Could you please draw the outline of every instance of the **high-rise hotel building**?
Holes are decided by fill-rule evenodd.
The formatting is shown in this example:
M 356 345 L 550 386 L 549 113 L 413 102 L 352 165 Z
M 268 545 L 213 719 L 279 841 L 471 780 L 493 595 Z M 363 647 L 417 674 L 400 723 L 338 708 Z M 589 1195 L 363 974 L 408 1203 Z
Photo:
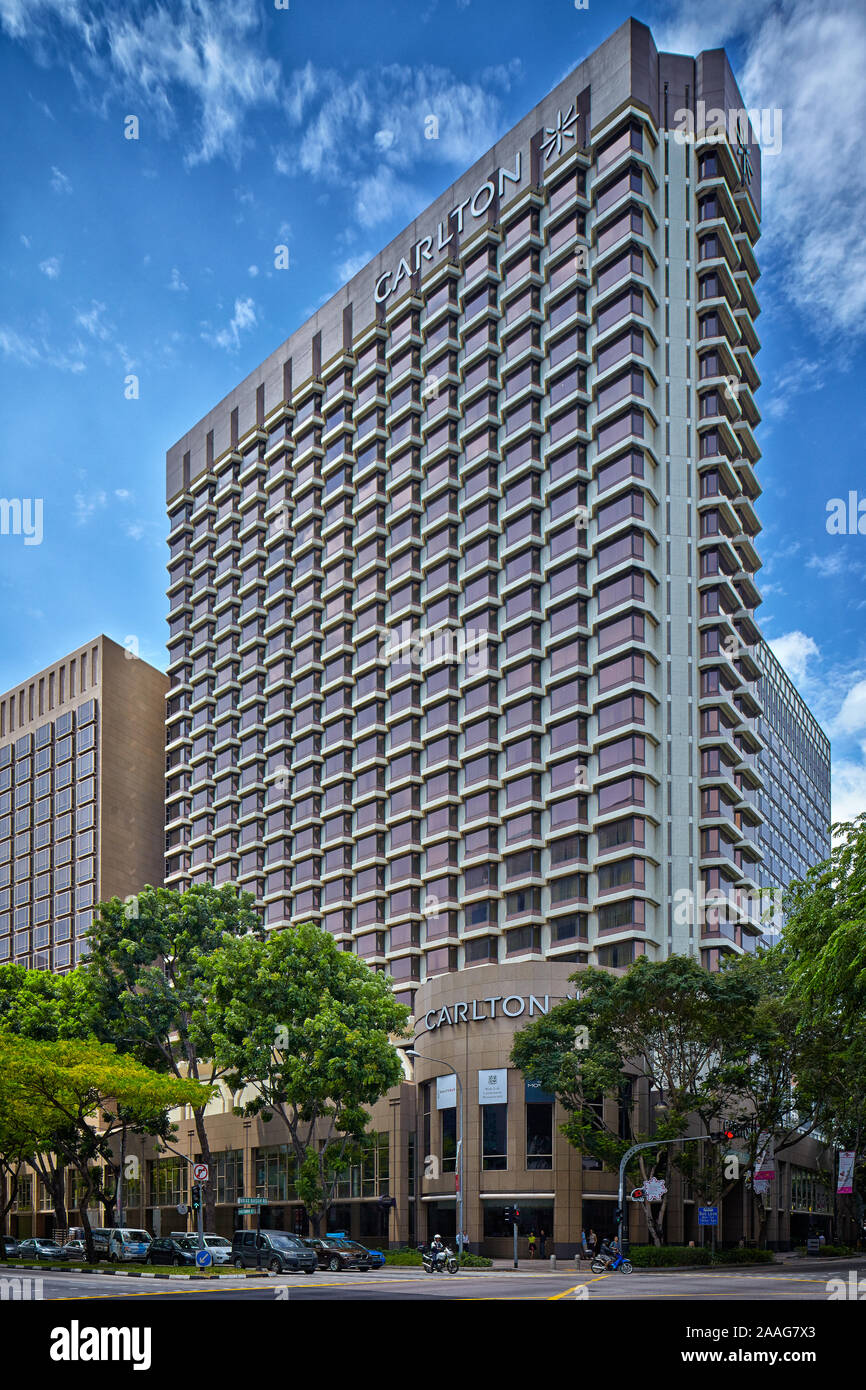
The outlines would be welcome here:
M 163 800 L 162 730 L 167 680 L 161 672 L 105 636 L 98 636 L 0 696 L 0 962 L 65 972 L 86 953 L 86 939 L 97 904 L 114 896 L 124 898 L 162 880 Z
M 272 927 L 311 918 L 392 977 L 405 1002 L 442 973 L 536 961 L 624 966 L 642 954 L 693 953 L 712 968 L 723 951 L 753 950 L 763 928 L 749 901 L 762 885 L 762 756 L 758 606 L 757 294 L 761 159 L 725 54 L 659 55 L 647 27 L 629 20 L 167 453 L 167 501 L 170 526 L 166 882 L 237 881 L 257 896 Z M 734 926 L 678 907 L 712 890 L 746 903 Z

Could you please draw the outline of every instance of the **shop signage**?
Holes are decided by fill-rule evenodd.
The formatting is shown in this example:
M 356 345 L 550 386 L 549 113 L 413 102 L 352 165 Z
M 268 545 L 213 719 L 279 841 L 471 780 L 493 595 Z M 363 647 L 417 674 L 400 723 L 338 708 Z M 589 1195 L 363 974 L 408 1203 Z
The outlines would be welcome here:
M 536 1014 L 547 1015 L 550 1007 L 550 995 L 539 996 L 531 995 L 525 996 L 498 996 L 459 1002 L 449 1006 L 429 1010 L 424 1017 L 424 1024 L 427 1031 L 434 1031 L 440 1027 L 485 1021 L 498 1018 L 517 1018 L 523 1016 L 532 1017 Z
M 436 1076 L 436 1110 L 455 1108 L 457 1103 L 456 1075 L 452 1073 L 445 1076 Z
M 507 1068 L 478 1070 L 478 1087 L 479 1105 L 492 1104 L 507 1104 Z

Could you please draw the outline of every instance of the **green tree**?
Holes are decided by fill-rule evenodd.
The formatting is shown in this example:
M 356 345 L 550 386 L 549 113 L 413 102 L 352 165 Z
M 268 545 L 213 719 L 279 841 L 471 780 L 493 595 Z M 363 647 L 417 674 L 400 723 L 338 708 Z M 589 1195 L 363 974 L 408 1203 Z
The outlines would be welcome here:
M 5 1258 L 6 1217 L 17 1199 L 20 1171 L 25 1163 L 31 1161 L 33 1153 L 50 1139 L 45 1117 L 39 1105 L 33 1099 L 22 1094 L 13 1076 L 0 1069 L 0 1259 Z
M 111 1041 L 110 1018 L 79 969 L 62 976 L 50 971 L 30 969 L 14 964 L 0 965 L 0 1029 L 38 1041 L 48 1041 L 95 1036 Z M 28 1155 L 28 1160 L 37 1170 L 51 1197 L 57 1230 L 66 1230 L 68 1223 L 66 1204 L 66 1169 L 57 1153 L 49 1147 L 36 1147 Z
M 205 961 L 228 940 L 246 936 L 259 940 L 265 935 L 252 896 L 231 886 L 196 885 L 184 892 L 149 887 L 125 902 L 117 898 L 100 905 L 90 933 L 90 955 L 83 969 L 108 1017 L 115 1021 L 113 1035 L 119 1047 L 132 1053 L 147 1065 L 180 1079 L 189 1078 L 212 1085 L 220 1079 L 221 1069 L 202 1047 L 203 1039 L 192 1040 L 192 1017 L 204 1004 Z M 206 1229 L 215 1229 L 215 1188 L 203 1104 L 193 1110 L 201 1160 L 208 1165 L 212 1176 L 204 1188 Z
M 564 1000 L 515 1035 L 511 1059 L 527 1076 L 555 1094 L 569 1116 L 561 1131 L 575 1148 L 616 1169 L 631 1144 L 683 1137 L 694 1114 L 722 1115 L 731 1095 L 721 1070 L 722 1060 L 736 1045 L 737 1033 L 751 997 L 748 989 L 737 977 L 708 973 L 692 958 L 673 956 L 657 963 L 643 956 L 621 976 L 592 968 L 571 976 L 580 997 Z M 629 1170 L 642 1181 L 668 1173 L 672 1146 L 661 1145 L 634 1156 Z M 659 1206 L 647 1204 L 645 1214 L 651 1240 L 660 1245 L 667 1195 Z M 635 1092 L 641 1084 L 649 1094 L 649 1127 L 639 1128 Z M 604 1098 L 617 1098 L 616 1117 L 612 1119 Z
M 786 918 L 782 939 L 785 952 L 791 1002 L 800 1015 L 799 1031 L 826 1030 L 832 1040 L 833 1062 L 824 1069 L 805 1070 L 798 1077 L 798 1090 L 820 1117 L 821 1131 L 838 1147 L 856 1151 L 860 1160 L 855 1167 L 855 1201 L 846 1203 L 852 1222 L 866 1200 L 866 1165 L 863 1161 L 866 1141 L 866 812 L 851 821 L 833 825 L 834 843 L 830 856 L 787 889 L 784 904 Z
M 339 950 L 331 935 L 311 923 L 269 934 L 264 941 L 251 937 L 230 939 L 205 962 L 205 1002 L 196 1017 L 196 1043 L 201 1052 L 213 1056 L 233 1089 L 249 1087 L 254 1094 L 242 1113 L 277 1117 L 285 1128 L 296 1162 L 296 1188 L 316 1232 L 334 1198 L 337 1177 L 357 1152 L 369 1120 L 365 1107 L 373 1104 L 403 1078 L 401 1060 L 391 1038 L 403 1035 L 409 1010 L 395 1000 L 387 978 L 374 972 L 356 956 Z
M 139 1125 L 160 1125 L 169 1109 L 182 1104 L 205 1105 L 212 1088 L 154 1072 L 132 1057 L 119 1055 L 111 1045 L 89 1040 L 37 1041 L 7 1032 L 0 1032 L 0 1076 L 4 1077 L 3 1098 L 16 1113 L 38 1112 L 41 1129 L 38 1140 L 52 1146 L 76 1172 L 78 1209 L 89 1262 L 95 1258 L 88 1210 L 92 1198 L 98 1193 L 97 1165 L 111 1155 L 111 1143 L 121 1124 L 116 1113 L 120 1107 Z

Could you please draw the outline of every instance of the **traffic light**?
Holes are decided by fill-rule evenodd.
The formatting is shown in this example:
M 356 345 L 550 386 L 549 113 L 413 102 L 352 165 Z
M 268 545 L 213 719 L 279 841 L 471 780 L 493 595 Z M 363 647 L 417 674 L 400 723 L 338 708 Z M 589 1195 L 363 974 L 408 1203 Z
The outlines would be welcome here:
M 505 1208 L 504 1213 L 504 1220 L 506 1225 L 511 1225 L 513 1222 L 512 1208 L 510 1206 Z
M 513 1210 L 513 1219 L 515 1223 L 519 1222 L 520 1216 L 520 1212 L 519 1207 L 515 1206 Z
M 713 1142 L 726 1143 L 731 1141 L 735 1137 L 732 1129 L 728 1128 L 718 1130 L 710 1130 L 709 1137 Z
M 618 1226 L 620 1225 L 624 1218 L 623 1209 L 618 1207 L 614 1212 L 614 1224 Z
M 201 1188 L 199 1184 L 194 1184 L 192 1190 L 192 1210 L 196 1211 L 200 1210 L 202 1204 L 201 1193 Z

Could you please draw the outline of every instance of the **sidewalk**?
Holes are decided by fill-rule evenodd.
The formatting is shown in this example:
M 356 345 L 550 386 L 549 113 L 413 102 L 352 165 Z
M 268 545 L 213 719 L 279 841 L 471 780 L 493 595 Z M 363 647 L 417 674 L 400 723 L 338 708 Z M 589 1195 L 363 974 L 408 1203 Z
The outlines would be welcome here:
M 577 1261 L 572 1257 L 557 1257 L 556 1265 L 554 1270 L 549 1257 L 535 1259 L 521 1258 L 517 1267 L 519 1271 L 554 1272 L 589 1272 L 591 1263 L 588 1259 Z M 514 1270 L 513 1258 L 502 1259 L 494 1258 L 492 1264 L 493 1270 Z

